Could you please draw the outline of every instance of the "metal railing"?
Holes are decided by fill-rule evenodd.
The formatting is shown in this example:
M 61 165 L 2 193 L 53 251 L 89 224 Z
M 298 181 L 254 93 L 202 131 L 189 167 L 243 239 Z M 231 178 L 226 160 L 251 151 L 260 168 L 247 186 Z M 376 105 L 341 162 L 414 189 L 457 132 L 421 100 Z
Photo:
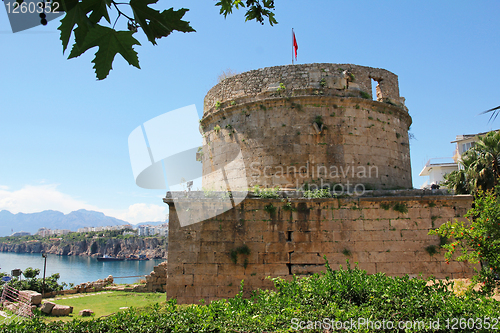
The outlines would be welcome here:
M 34 315 L 32 311 L 31 304 L 31 296 L 27 296 L 26 294 L 22 293 L 18 290 L 11 287 L 7 285 L 4 285 L 2 294 L 1 299 L 1 304 L 4 304 L 5 301 L 9 301 L 13 305 L 15 309 L 14 313 L 17 315 L 30 318 Z M 12 309 L 6 308 L 12 311 Z

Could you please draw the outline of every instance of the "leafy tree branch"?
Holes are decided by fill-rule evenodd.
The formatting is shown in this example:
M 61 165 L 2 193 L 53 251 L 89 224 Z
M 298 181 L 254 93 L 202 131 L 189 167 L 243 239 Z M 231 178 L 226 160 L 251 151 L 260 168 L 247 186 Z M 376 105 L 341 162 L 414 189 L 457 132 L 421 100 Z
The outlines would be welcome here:
M 155 4 L 159 0 L 131 0 L 125 4 L 111 0 L 54 0 L 52 5 L 55 9 L 58 2 L 58 9 L 66 12 L 58 28 L 64 52 L 66 51 L 72 34 L 75 38 L 68 59 L 78 57 L 91 48 L 99 47 L 93 60 L 96 77 L 101 80 L 107 77 L 111 69 L 114 58 L 118 53 L 132 66 L 140 68 L 137 53 L 134 49 L 134 45 L 142 45 L 132 36 L 140 30 L 145 34 L 149 42 L 156 46 L 158 39 L 169 36 L 174 31 L 185 32 L 195 32 L 188 21 L 183 20 L 184 15 L 189 9 L 183 8 L 175 10 L 171 8 L 160 11 L 149 6 Z M 254 20 L 262 24 L 267 16 L 270 25 L 277 24 L 274 14 L 274 0 L 221 0 L 215 4 L 220 8 L 220 14 L 226 17 L 235 9 L 246 8 L 245 21 Z M 127 30 L 114 30 L 120 17 L 127 19 Z M 110 12 L 116 11 L 116 19 L 111 27 Z M 132 14 L 127 14 L 119 6 L 128 6 Z M 104 17 L 110 27 L 99 24 Z

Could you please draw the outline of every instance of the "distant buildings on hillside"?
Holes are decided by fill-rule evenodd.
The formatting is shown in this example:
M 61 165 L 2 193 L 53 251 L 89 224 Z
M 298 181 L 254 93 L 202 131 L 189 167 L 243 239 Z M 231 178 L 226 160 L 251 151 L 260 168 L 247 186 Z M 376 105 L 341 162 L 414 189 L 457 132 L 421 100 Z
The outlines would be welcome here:
M 140 236 L 151 236 L 155 235 L 162 236 L 168 236 L 168 223 L 164 223 L 164 224 L 157 226 L 145 225 L 141 225 L 137 227 L 139 237 Z
M 133 228 L 133 226 L 129 224 L 124 224 L 126 225 L 109 226 L 89 227 L 80 228 L 76 231 L 79 232 L 96 232 L 105 231 L 120 230 L 127 229 L 132 230 Z
M 73 231 L 66 229 L 56 229 L 52 230 L 47 228 L 40 228 L 35 235 L 37 235 L 43 237 L 54 236 L 58 236 L 65 235 Z
M 137 235 L 142 236 L 151 236 L 155 235 L 162 236 L 168 236 L 168 223 L 165 223 L 157 226 L 149 225 L 141 225 L 136 228 L 129 224 L 114 226 L 110 226 L 88 227 L 80 228 L 76 231 L 81 233 L 94 232 L 108 231 L 117 230 L 123 230 L 123 235 L 135 235 L 136 233 L 133 229 L 137 229 Z M 52 230 L 47 228 L 40 228 L 36 234 L 37 235 L 42 237 L 59 236 L 68 234 L 73 231 L 66 229 L 56 229 Z M 32 235 L 28 232 L 25 232 L 21 231 L 13 234 L 10 236 L 23 236 Z
M 30 232 L 20 231 L 21 232 L 16 232 L 12 234 L 11 233 L 11 237 L 17 237 L 26 236 L 30 236 L 31 234 Z

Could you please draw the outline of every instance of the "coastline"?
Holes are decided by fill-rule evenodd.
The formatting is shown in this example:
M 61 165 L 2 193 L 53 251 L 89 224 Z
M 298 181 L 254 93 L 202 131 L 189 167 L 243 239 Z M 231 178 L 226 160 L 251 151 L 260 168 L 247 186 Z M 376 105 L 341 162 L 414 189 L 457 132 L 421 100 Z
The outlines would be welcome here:
M 0 242 L 0 252 L 25 253 L 44 253 L 68 256 L 78 256 L 99 257 L 105 254 L 117 257 L 127 257 L 133 255 L 144 255 L 151 259 L 166 259 L 168 245 L 166 237 L 131 237 L 127 238 L 94 238 L 72 241 L 65 239 L 54 238 L 38 240 L 33 240 L 17 242 Z

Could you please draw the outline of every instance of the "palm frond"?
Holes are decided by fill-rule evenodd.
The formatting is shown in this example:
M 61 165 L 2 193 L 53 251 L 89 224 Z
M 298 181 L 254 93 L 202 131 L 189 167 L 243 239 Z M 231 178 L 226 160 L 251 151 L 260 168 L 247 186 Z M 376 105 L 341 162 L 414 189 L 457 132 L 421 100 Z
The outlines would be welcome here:
M 488 122 L 491 122 L 493 118 L 493 122 L 496 119 L 500 111 L 500 106 L 497 106 L 497 107 L 487 110 L 481 113 L 481 114 L 485 114 L 491 112 L 493 112 L 492 113 Z

